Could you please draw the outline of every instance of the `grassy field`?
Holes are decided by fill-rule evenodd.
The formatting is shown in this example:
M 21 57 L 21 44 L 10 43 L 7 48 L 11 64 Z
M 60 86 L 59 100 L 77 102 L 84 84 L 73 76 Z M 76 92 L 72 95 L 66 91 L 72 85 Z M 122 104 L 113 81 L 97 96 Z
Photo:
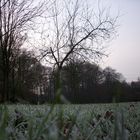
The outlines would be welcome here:
M 77 105 L 6 105 L 8 106 L 0 105 L 0 140 L 68 140 L 126 140 L 140 140 L 140 103 L 122 103 L 118 104 L 99 104 Z

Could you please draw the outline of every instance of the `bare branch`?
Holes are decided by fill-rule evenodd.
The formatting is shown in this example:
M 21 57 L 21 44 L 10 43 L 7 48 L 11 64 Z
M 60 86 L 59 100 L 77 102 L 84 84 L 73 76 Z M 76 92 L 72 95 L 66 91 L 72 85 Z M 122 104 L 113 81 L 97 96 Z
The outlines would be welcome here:
M 50 41 L 49 45 L 43 46 L 48 50 L 47 48 L 51 48 L 51 53 L 52 57 L 51 59 L 57 66 L 58 67 L 62 68 L 65 62 L 73 55 L 75 55 L 85 57 L 85 59 L 88 59 L 88 57 L 99 59 L 101 59 L 105 54 L 104 50 L 102 48 L 102 43 L 107 40 L 110 40 L 114 35 L 116 31 L 116 22 L 118 17 L 113 17 L 113 18 L 108 14 L 107 13 L 107 9 L 101 9 L 98 2 L 97 8 L 98 6 L 98 12 L 97 12 L 90 8 L 84 6 L 85 3 L 81 5 L 81 1 L 77 0 L 75 1 L 71 0 L 68 2 L 65 0 L 63 1 L 59 0 L 54 2 L 54 4 L 52 8 L 53 10 L 53 15 L 51 19 L 49 20 L 52 20 L 51 25 L 52 29 L 48 30 L 48 34 L 52 34 L 51 35 L 49 39 L 47 38 L 46 42 Z M 50 57 L 50 52 L 48 56 L 48 51 L 45 51 L 45 48 L 43 48 L 44 52 L 42 57 Z M 60 3 L 64 7 L 62 8 L 60 7 Z

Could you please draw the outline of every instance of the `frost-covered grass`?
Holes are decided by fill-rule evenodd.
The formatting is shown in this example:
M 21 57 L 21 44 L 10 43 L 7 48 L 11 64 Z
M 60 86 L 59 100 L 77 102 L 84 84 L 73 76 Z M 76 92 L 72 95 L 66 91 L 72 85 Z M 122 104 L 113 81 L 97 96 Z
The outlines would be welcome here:
M 78 105 L 6 105 L 8 106 L 0 105 L 0 140 L 68 140 L 126 140 L 140 140 L 140 103 L 123 103 L 119 104 L 100 104 Z

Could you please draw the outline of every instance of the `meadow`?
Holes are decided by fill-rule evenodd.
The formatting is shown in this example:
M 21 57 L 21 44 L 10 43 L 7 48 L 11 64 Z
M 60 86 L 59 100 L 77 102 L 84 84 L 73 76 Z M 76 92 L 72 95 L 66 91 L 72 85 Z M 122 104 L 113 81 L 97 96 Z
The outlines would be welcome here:
M 123 103 L 101 104 L 97 104 L 75 105 L 20 105 L 0 105 L 0 140 L 59 140 L 140 140 L 140 103 L 132 102 L 134 103 Z

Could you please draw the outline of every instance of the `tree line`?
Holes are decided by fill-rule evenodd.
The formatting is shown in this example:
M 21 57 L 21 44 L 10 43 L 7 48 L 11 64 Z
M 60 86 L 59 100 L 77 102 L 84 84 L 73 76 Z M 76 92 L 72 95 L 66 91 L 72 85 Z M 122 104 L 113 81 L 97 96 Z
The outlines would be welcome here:
M 61 96 L 67 101 L 71 103 L 96 103 L 115 102 L 140 101 L 140 84 L 139 79 L 137 82 L 127 83 L 125 79 L 121 73 L 116 72 L 116 70 L 111 68 L 112 67 L 107 67 L 103 69 L 97 64 L 79 60 L 70 60 L 62 69 L 60 80 L 61 86 Z M 21 50 L 21 51 L 16 61 L 14 74 L 11 71 L 9 78 L 9 100 L 6 101 L 15 102 L 31 103 L 35 104 L 40 103 L 51 103 L 55 102 L 56 89 L 58 88 L 56 83 L 57 69 L 54 70 L 53 68 L 45 66 L 41 64 L 33 53 L 26 50 Z M 3 81 L 2 74 L 2 69 L 0 69 L 0 73 L 1 77 L 0 82 L 1 86 L 0 87 L 0 98 L 1 102 L 3 101 L 2 97 L 3 90 L 2 85 Z
M 120 102 L 124 102 L 139 101 L 140 99 L 140 82 L 139 80 L 134 82 L 128 83 L 125 80 L 125 79 L 121 73 L 119 73 L 114 69 L 110 67 L 107 67 L 103 69 L 98 65 L 94 63 L 84 62 L 80 60 L 73 61 L 71 60 L 62 68 L 61 79 L 61 85 L 62 93 L 65 102 L 70 101 L 70 103 L 103 103 Z M 45 95 L 47 100 L 51 102 L 53 98 L 55 93 L 55 88 L 57 88 L 55 85 L 55 75 L 57 70 L 53 72 L 52 73 L 51 78 L 50 80 L 47 94 Z

